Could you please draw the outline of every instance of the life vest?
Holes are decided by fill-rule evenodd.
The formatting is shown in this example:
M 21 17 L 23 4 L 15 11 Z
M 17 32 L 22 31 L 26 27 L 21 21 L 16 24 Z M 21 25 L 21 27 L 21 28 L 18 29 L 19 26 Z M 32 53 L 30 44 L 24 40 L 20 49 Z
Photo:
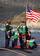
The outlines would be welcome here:
M 17 31 L 13 32 L 12 36 L 12 40 L 16 39 L 17 40 L 19 36 Z
M 27 34 L 28 33 L 28 29 L 27 26 L 21 26 L 18 28 L 18 32 L 21 34 Z

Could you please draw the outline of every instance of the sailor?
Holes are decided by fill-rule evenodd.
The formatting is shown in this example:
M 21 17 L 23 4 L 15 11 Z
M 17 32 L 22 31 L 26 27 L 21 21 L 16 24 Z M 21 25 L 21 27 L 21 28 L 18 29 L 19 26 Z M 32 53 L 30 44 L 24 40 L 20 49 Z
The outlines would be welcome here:
M 22 25 L 18 27 L 19 37 L 20 45 L 22 49 L 23 47 L 24 42 L 22 36 L 23 30 L 23 26 Z
M 12 34 L 11 29 L 12 31 L 12 27 L 10 26 L 11 22 L 7 22 L 6 26 L 4 27 L 6 27 L 5 34 L 5 47 L 8 48 L 9 48 L 10 39 Z
M 15 48 L 17 46 L 18 36 L 19 36 L 18 31 L 14 31 L 12 35 L 12 48 Z

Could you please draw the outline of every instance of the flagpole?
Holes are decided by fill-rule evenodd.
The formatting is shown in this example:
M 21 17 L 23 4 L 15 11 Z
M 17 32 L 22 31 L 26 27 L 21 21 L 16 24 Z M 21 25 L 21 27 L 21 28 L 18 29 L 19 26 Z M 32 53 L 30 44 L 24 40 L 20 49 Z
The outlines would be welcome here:
M 26 2 L 25 4 L 25 26 L 26 24 Z
M 27 6 L 29 6 L 29 1 L 27 0 L 25 7 L 26 8 L 25 13 L 26 15 L 27 10 Z M 25 14 L 25 24 L 27 27 L 27 19 Z

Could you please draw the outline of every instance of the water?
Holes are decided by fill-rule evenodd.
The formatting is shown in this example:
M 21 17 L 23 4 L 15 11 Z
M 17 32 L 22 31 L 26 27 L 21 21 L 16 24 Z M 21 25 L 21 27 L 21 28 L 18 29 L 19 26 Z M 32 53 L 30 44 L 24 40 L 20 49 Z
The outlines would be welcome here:
M 4 31 L 0 31 L 0 47 L 5 47 L 5 32 Z
M 37 38 L 36 43 L 40 44 L 40 33 L 36 32 L 31 33 L 31 36 Z M 38 38 L 39 38 L 39 39 L 38 40 Z
M 1 30 L 0 31 L 0 47 L 4 47 L 5 45 L 5 31 Z M 34 31 L 35 32 L 31 32 L 31 36 L 33 37 L 40 38 L 40 32 L 38 32 L 33 29 Z M 35 41 L 38 42 L 36 43 L 40 44 L 40 39 Z M 1 27 L 0 27 L 0 29 L 5 29 Z M 40 30 L 39 29 L 39 31 L 40 31 Z

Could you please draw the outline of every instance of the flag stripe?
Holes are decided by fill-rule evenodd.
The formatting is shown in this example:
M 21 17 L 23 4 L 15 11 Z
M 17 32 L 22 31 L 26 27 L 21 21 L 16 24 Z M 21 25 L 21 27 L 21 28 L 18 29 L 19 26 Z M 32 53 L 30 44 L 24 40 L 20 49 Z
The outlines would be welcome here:
M 36 12 L 32 10 L 29 11 L 31 12 L 27 12 L 26 10 L 26 18 L 31 20 L 35 22 L 36 20 L 37 22 L 40 17 L 40 13 Z

